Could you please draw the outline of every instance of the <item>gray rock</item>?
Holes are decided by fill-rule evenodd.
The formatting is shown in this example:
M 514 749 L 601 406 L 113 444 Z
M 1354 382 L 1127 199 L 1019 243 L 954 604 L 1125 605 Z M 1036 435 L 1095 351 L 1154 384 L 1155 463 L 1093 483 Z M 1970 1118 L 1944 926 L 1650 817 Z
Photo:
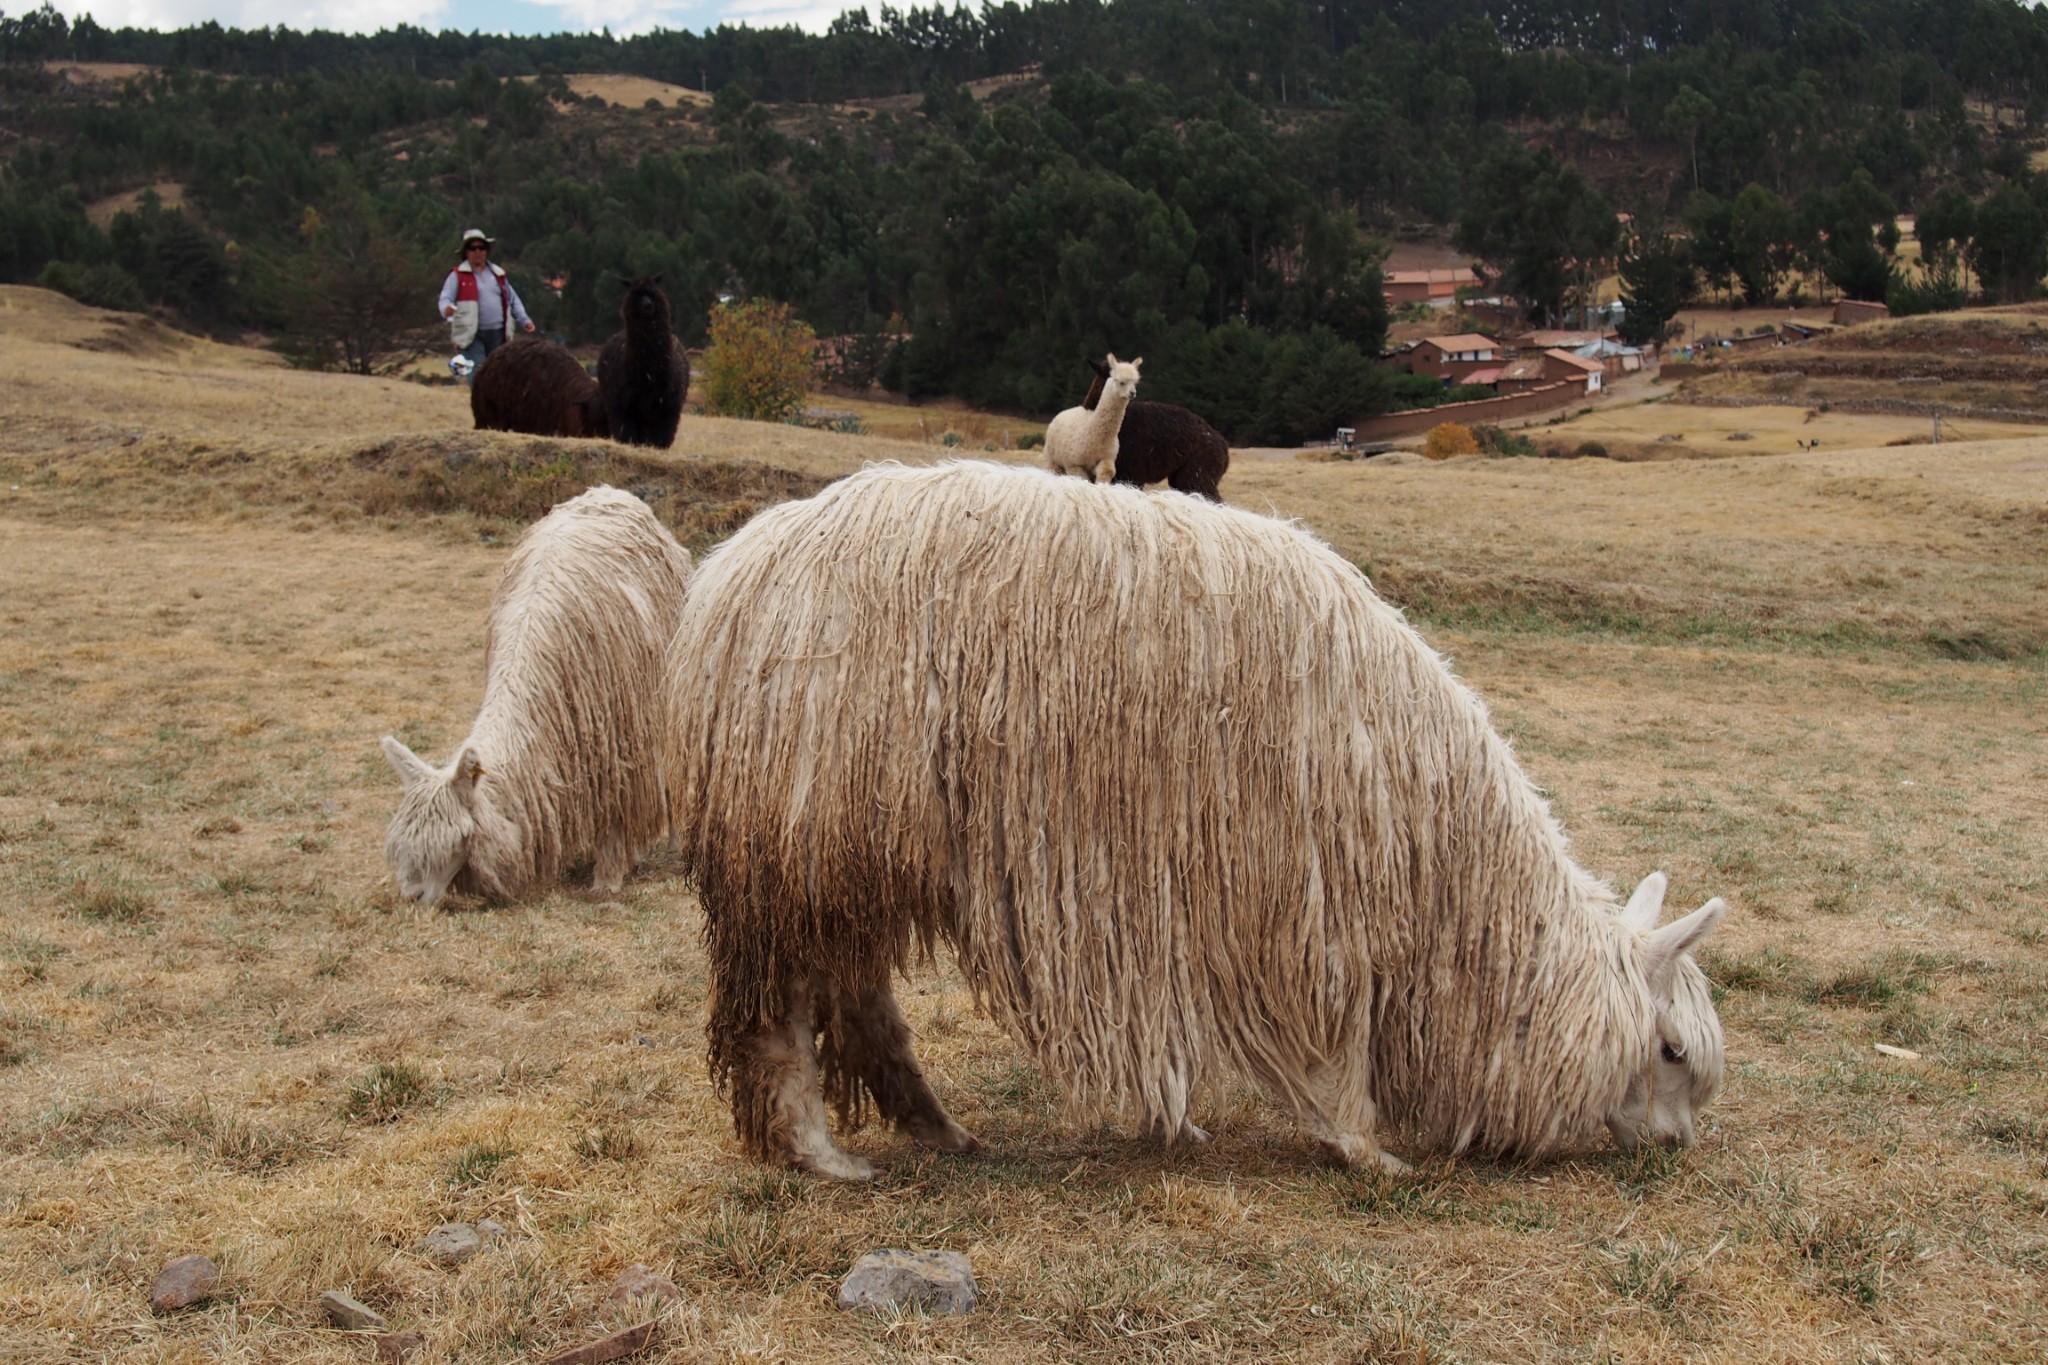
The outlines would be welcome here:
M 426 1339 L 423 1333 L 416 1331 L 405 1331 L 380 1335 L 374 1339 L 377 1359 L 383 1365 L 400 1365 L 425 1346 Z
M 481 1249 L 482 1241 L 476 1229 L 469 1224 L 457 1223 L 437 1226 L 412 1248 L 417 1253 L 446 1267 L 453 1267 L 471 1258 Z
M 330 1290 L 322 1294 L 320 1303 L 328 1318 L 334 1325 L 345 1330 L 384 1332 L 389 1324 L 381 1315 L 347 1294 L 337 1290 Z
M 915 1308 L 940 1316 L 972 1312 L 979 1301 L 968 1257 L 958 1252 L 881 1250 L 860 1257 L 840 1287 L 839 1306 L 846 1311 L 899 1312 Z
M 546 1358 L 542 1365 L 601 1365 L 638 1352 L 652 1341 L 656 1328 L 654 1321 L 647 1321 L 593 1342 L 556 1353 Z
M 672 1281 L 651 1272 L 645 1264 L 635 1263 L 627 1268 L 616 1280 L 607 1298 L 607 1305 L 622 1305 L 638 1311 L 643 1307 L 654 1313 L 671 1304 L 680 1304 L 683 1300 L 683 1293 Z
M 189 1254 L 172 1259 L 162 1268 L 153 1285 L 151 1296 L 151 1309 L 160 1314 L 175 1312 L 205 1301 L 213 1295 L 219 1284 L 219 1268 L 207 1257 L 200 1254 Z

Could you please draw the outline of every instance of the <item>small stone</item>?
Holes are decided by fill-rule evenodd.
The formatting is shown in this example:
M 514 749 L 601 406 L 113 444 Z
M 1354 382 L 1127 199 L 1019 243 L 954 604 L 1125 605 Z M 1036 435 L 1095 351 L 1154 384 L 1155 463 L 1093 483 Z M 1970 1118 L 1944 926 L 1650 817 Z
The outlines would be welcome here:
M 218 1286 L 219 1278 L 218 1268 L 207 1256 L 190 1253 L 167 1262 L 156 1278 L 151 1292 L 151 1308 L 160 1314 L 178 1311 L 202 1302 L 211 1297 Z
M 622 1272 L 614 1284 L 607 1299 L 608 1305 L 645 1306 L 656 1312 L 670 1304 L 680 1304 L 684 1297 L 681 1290 L 670 1280 L 655 1274 L 643 1263 L 635 1263 Z
M 484 1239 L 490 1241 L 495 1241 L 509 1236 L 509 1229 L 502 1224 L 493 1220 L 483 1219 L 474 1224 L 475 1231 Z
M 634 1040 L 636 1044 L 642 1047 L 651 1048 L 657 1046 L 656 1042 L 652 1037 L 645 1035 L 637 1035 Z
M 481 1240 L 476 1229 L 468 1224 L 457 1223 L 437 1226 L 412 1248 L 417 1253 L 446 1267 L 456 1266 L 474 1256 L 481 1248 Z
M 652 1340 L 657 1325 L 650 1320 L 593 1342 L 557 1353 L 547 1358 L 543 1365 L 599 1365 L 638 1352 Z
M 378 1335 L 374 1340 L 377 1360 L 385 1365 L 401 1365 L 411 1356 L 423 1348 L 426 1343 L 425 1335 L 417 1330 Z
M 843 1310 L 886 1312 L 918 1308 L 939 1316 L 962 1314 L 975 1310 L 978 1300 L 974 1278 L 967 1256 L 958 1252 L 881 1250 L 860 1257 L 840 1287 L 839 1304 Z
M 321 1295 L 321 1305 L 330 1321 L 340 1329 L 355 1331 L 385 1331 L 389 1325 L 381 1315 L 347 1294 L 337 1290 L 330 1290 Z

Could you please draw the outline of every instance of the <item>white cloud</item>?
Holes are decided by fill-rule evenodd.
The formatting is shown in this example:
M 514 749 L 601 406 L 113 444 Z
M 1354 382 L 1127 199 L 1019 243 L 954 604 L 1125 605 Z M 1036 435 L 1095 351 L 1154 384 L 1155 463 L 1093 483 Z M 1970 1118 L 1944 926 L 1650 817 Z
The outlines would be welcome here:
M 316 29 L 352 33 L 373 33 L 403 23 L 433 31 L 445 27 L 471 29 L 478 7 L 444 0 L 226 0 L 57 0 L 57 8 L 73 20 L 89 12 L 102 27 L 172 31 L 213 20 L 228 28 L 257 29 L 281 25 L 302 32 Z M 794 25 L 820 35 L 853 0 L 712 0 L 708 3 L 678 4 L 669 0 L 528 0 L 506 26 L 521 32 L 595 32 L 604 27 L 623 37 L 659 28 L 703 32 L 724 23 L 762 28 Z M 535 11 L 555 16 L 536 23 Z
M 170 31 L 215 21 L 227 28 L 256 29 L 282 26 L 303 32 L 314 29 L 354 33 L 372 33 L 405 23 L 434 30 L 448 7 L 447 0 L 348 0 L 348 4 L 324 0 L 212 0 L 65 0 L 55 6 L 71 20 L 89 12 L 99 25 L 112 30 L 125 27 Z

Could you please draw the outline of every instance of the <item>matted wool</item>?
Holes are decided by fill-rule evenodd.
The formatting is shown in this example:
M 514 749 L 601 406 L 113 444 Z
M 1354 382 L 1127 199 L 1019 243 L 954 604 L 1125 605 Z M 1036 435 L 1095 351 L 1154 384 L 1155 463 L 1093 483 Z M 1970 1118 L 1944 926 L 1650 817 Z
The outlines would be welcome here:
M 490 605 L 484 701 L 463 746 L 481 761 L 473 807 L 477 829 L 455 888 L 495 899 L 514 899 L 558 881 L 567 859 L 615 839 L 638 851 L 666 833 L 670 805 L 660 763 L 661 691 L 669 645 L 693 561 L 640 498 L 599 485 L 558 506 L 523 534 L 504 567 Z M 440 804 L 431 791 L 409 790 L 392 825 L 390 841 L 414 837 Z
M 1475 696 L 1353 565 L 1293 525 L 1186 496 L 1098 486 L 1033 470 L 966 462 L 925 469 L 879 466 L 760 516 L 698 567 L 672 651 L 668 758 L 678 840 L 703 892 L 713 970 L 710 1042 L 714 1077 L 730 1084 L 737 1039 L 775 1016 L 790 980 L 849 978 L 906 967 L 915 941 L 949 940 L 978 998 L 1087 1112 L 1114 1108 L 1168 1134 L 1185 1131 L 1191 1099 L 1225 1067 L 1254 1078 L 1311 1124 L 1369 1098 L 1416 1142 L 1537 1155 L 1584 1142 L 1652 1056 L 1655 1010 L 1610 890 L 1573 864 L 1562 832 Z M 833 1071 L 829 1021 L 822 1053 L 828 1087 L 845 1106 L 851 1081 Z M 742 1138 L 760 1150 L 762 1115 L 739 1114 Z M 1719 1081 L 1719 1032 L 1708 1005 L 1712 1079 Z M 1688 959 L 1679 998 L 1705 994 Z

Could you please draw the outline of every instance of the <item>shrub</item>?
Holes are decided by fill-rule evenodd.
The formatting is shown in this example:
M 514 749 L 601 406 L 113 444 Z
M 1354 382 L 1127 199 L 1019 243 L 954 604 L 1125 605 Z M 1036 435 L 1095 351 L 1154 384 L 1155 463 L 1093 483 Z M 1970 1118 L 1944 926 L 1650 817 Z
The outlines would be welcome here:
M 46 263 L 37 279 L 38 286 L 58 292 L 90 306 L 136 312 L 144 310 L 148 305 L 139 284 L 125 268 L 115 263 L 88 264 L 66 261 L 53 260 Z
M 1584 440 L 1578 446 L 1576 452 L 1580 457 L 1599 458 L 1605 458 L 1609 455 L 1606 448 L 1601 442 L 1590 440 Z
M 1479 425 L 1472 428 L 1474 436 L 1482 452 L 1505 457 L 1522 456 L 1537 456 L 1539 452 L 1536 443 L 1526 435 L 1507 431 L 1496 425 Z
M 704 409 L 707 414 L 765 421 L 789 421 L 801 415 L 813 378 L 817 339 L 811 327 L 794 316 L 788 304 L 767 300 L 751 300 L 714 307 L 709 326 L 710 347 L 705 357 Z
M 1017 437 L 1015 443 L 1016 448 L 1020 450 L 1030 450 L 1042 448 L 1045 439 L 1041 433 L 1026 433 Z
M 1442 460 L 1454 455 L 1478 453 L 1479 445 L 1472 431 L 1461 424 L 1446 422 L 1431 428 L 1425 437 L 1424 454 L 1431 460 Z

